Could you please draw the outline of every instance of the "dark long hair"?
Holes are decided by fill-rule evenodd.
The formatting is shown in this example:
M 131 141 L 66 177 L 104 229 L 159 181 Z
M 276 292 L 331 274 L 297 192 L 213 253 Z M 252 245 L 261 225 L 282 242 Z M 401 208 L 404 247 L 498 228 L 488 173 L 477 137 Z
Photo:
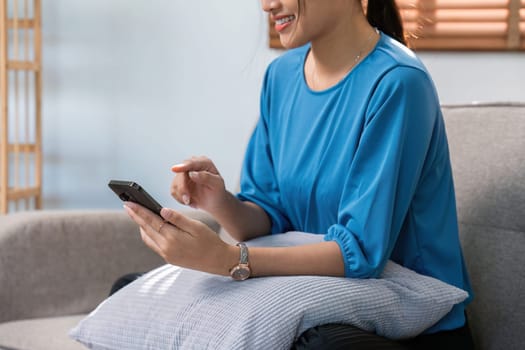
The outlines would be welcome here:
M 399 10 L 395 0 L 368 0 L 368 3 L 366 13 L 367 18 L 370 24 L 403 44 L 407 46 L 407 43 Z

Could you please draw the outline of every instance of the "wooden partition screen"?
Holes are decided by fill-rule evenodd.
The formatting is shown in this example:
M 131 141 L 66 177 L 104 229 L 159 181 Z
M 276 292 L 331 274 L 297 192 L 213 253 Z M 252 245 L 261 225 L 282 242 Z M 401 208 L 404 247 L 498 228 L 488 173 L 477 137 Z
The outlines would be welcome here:
M 41 117 L 41 0 L 0 0 L 0 167 L 0 213 L 4 214 L 11 211 L 35 209 L 41 209 L 42 175 Z

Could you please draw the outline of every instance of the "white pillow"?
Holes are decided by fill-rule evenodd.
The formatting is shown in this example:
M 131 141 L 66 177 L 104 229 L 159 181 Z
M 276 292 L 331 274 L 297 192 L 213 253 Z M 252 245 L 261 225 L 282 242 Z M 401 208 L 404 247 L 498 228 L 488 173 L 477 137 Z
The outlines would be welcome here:
M 350 324 L 386 337 L 397 339 L 415 336 L 434 324 L 450 311 L 454 304 L 461 302 L 468 296 L 466 292 L 436 279 L 420 275 L 389 260 L 380 279 L 357 279 L 311 276 L 273 277 L 255 278 L 240 282 L 236 282 L 227 277 L 218 276 L 168 265 L 157 268 L 125 287 L 102 303 L 70 332 L 70 336 L 92 349 L 102 350 L 185 349 L 288 349 L 302 332 L 311 327 L 331 323 Z M 321 242 L 324 236 L 293 232 L 284 234 L 268 236 L 252 241 L 251 245 L 282 246 Z

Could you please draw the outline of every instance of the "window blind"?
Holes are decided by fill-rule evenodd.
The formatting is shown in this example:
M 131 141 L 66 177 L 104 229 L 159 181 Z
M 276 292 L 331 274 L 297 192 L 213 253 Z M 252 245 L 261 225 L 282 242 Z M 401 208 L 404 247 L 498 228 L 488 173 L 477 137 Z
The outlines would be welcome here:
M 398 4 L 410 47 L 417 50 L 525 50 L 525 0 L 396 0 Z M 270 22 L 270 48 L 281 48 L 279 37 Z

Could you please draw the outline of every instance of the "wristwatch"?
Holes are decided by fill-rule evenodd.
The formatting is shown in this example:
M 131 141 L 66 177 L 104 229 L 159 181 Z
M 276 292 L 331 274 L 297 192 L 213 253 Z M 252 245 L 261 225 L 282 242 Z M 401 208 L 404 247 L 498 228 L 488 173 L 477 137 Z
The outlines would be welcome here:
M 251 276 L 251 270 L 249 266 L 249 260 L 248 249 L 245 243 L 237 243 L 237 245 L 240 249 L 240 258 L 239 263 L 230 269 L 230 274 L 233 279 L 237 281 L 241 281 L 245 280 Z

